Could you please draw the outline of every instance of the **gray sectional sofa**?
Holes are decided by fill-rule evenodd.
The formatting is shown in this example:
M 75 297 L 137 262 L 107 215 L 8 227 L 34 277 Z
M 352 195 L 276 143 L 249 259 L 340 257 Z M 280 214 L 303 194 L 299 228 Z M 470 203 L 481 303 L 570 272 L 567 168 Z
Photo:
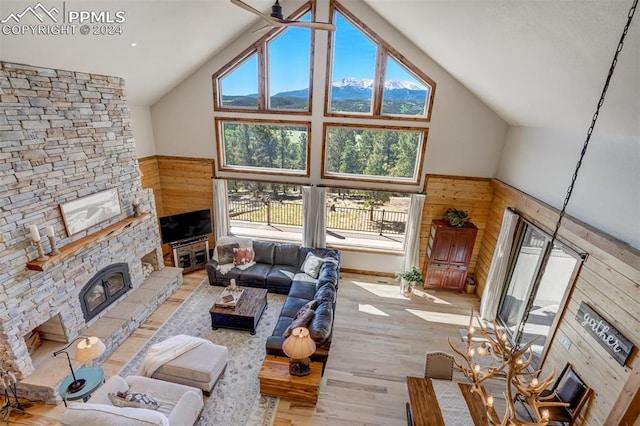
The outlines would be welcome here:
M 312 320 L 307 326 L 318 347 L 311 359 L 325 364 L 328 358 L 331 341 L 339 280 L 340 252 L 332 249 L 302 247 L 294 244 L 258 241 L 252 241 L 255 264 L 243 270 L 235 267 L 227 271 L 221 271 L 216 260 L 210 260 L 206 266 L 210 285 L 227 286 L 232 278 L 241 286 L 264 288 L 273 293 L 288 294 L 272 336 L 268 338 L 266 345 L 267 354 L 283 356 L 282 347 L 285 332 L 292 323 L 298 312 L 304 305 L 313 300 L 318 300 Z M 302 268 L 309 252 L 324 260 L 318 270 L 317 277 L 310 276 Z

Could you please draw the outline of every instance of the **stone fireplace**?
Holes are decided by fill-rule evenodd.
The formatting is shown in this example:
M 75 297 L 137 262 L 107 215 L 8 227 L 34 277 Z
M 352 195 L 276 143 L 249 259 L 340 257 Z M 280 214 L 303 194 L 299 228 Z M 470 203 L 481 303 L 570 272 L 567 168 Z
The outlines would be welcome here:
M 51 356 L 52 351 L 85 334 L 104 336 L 108 349 L 103 358 L 109 355 L 181 282 L 173 268 L 164 269 L 153 191 L 143 188 L 137 162 L 124 83 L 120 78 L 0 62 L 0 204 L 0 352 L 0 366 L 16 375 L 22 395 L 30 399 L 60 402 L 56 387 L 69 372 L 65 361 Z M 118 188 L 121 214 L 69 237 L 59 205 L 110 188 Z M 32 267 L 38 254 L 29 236 L 30 225 L 35 225 L 44 237 L 47 227 L 52 227 L 60 253 Z M 133 218 L 132 198 L 138 198 L 143 216 Z M 42 241 L 45 254 L 52 250 L 45 236 Z M 114 264 L 119 271 L 115 275 L 105 276 Z M 85 285 L 95 280 L 96 286 L 85 290 Z
M 122 296 L 131 288 L 131 281 L 129 275 L 127 263 L 117 263 L 108 266 L 96 274 L 82 289 L 79 296 L 82 310 L 86 322 L 88 322 L 99 314 L 107 307 L 118 300 Z

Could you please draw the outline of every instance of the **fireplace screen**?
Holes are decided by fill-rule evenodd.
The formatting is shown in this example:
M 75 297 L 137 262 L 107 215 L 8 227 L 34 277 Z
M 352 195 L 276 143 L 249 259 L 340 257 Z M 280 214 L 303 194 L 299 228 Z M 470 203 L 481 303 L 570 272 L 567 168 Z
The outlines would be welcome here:
M 125 263 L 119 263 L 108 266 L 96 274 L 84 287 L 80 293 L 80 301 L 85 319 L 87 322 L 97 315 L 108 306 L 124 294 L 131 286 L 128 270 L 128 265 Z

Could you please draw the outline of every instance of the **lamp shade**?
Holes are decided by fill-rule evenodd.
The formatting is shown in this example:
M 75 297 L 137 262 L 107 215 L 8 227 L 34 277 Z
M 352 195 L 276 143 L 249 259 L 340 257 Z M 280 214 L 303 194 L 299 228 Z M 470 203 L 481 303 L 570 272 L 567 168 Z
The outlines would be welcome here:
M 293 330 L 291 335 L 284 340 L 282 348 L 283 352 L 292 359 L 303 359 L 308 357 L 314 353 L 317 345 L 309 335 L 309 330 L 304 327 L 298 327 Z
M 95 359 L 104 353 L 106 348 L 105 345 L 98 337 L 93 336 L 91 337 L 84 338 L 78 343 L 75 358 L 78 361 L 90 361 Z

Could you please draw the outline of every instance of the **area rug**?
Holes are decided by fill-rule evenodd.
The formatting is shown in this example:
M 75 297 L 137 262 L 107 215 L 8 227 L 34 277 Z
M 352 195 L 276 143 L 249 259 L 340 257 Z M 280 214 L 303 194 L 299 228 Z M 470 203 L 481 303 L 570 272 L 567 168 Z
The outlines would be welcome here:
M 273 331 L 286 297 L 278 294 L 268 294 L 268 305 L 253 336 L 249 332 L 223 329 L 212 330 L 209 310 L 224 288 L 209 285 L 206 278 L 132 359 L 119 373 L 122 377 L 133 374 L 137 374 L 141 360 L 149 346 L 174 335 L 185 334 L 203 338 L 227 347 L 229 351 L 229 360 L 225 371 L 218 381 L 209 397 L 205 397 L 204 409 L 197 426 L 228 425 L 247 425 L 252 426 L 271 425 L 274 419 L 279 398 L 260 396 L 258 374 L 265 355 L 265 343 L 267 338 Z

